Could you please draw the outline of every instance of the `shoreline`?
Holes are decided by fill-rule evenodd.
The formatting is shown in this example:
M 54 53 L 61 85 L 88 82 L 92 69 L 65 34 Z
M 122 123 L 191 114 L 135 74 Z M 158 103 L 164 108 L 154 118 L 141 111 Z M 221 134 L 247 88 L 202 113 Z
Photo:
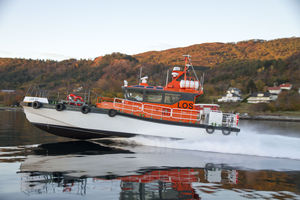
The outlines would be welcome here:
M 0 111 L 20 111 L 24 109 L 21 107 L 0 107 Z
M 300 122 L 300 116 L 290 116 L 284 115 L 280 116 L 272 115 L 257 115 L 255 116 L 240 116 L 240 120 L 257 120 L 274 121 L 278 121 L 295 122 Z

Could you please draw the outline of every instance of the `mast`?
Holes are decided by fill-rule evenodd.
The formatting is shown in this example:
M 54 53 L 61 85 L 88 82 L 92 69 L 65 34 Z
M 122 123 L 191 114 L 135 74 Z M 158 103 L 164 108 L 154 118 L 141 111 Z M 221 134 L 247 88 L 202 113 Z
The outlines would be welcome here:
M 185 61 L 184 76 L 184 81 L 186 81 L 186 76 L 188 68 L 190 62 L 190 58 L 191 56 L 187 54 L 188 55 L 182 55 L 185 57 Z
M 168 90 L 179 91 L 184 92 L 184 91 L 193 93 L 197 93 L 202 94 L 202 85 L 198 78 L 198 77 L 191 62 L 191 56 L 187 54 L 188 55 L 182 55 L 184 56 L 185 66 L 184 64 L 184 69 L 180 69 L 180 67 L 175 66 L 172 71 L 172 81 L 169 83 L 167 83 L 168 79 L 166 79 L 166 84 L 165 88 L 170 89 Z M 194 72 L 190 72 L 191 71 L 192 71 Z
M 140 70 L 138 83 L 140 84 L 141 83 L 142 73 L 142 67 L 140 67 Z
M 165 87 L 167 87 L 168 83 L 169 72 L 169 68 L 167 71 L 166 82 Z

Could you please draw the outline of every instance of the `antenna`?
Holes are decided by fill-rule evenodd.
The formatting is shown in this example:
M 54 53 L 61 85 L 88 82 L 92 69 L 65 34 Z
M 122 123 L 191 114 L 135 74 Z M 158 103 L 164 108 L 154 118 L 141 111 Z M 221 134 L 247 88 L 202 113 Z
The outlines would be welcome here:
M 166 79 L 166 83 L 165 87 L 167 87 L 168 82 L 169 70 L 168 68 L 167 73 Z
M 205 74 L 204 72 L 201 78 L 201 90 L 203 91 L 204 80 L 204 76 Z
M 142 67 L 140 67 L 140 71 L 138 84 L 139 83 L 140 83 L 142 76 Z
M 197 81 L 199 81 L 198 77 L 196 73 L 192 64 L 191 62 L 190 65 L 194 74 L 195 78 L 196 76 Z
M 194 75 L 197 80 L 198 81 L 199 81 L 198 77 L 195 71 L 191 61 L 191 57 L 188 53 L 187 55 L 183 55 L 185 58 L 186 64 L 185 64 L 188 69 L 191 67 Z

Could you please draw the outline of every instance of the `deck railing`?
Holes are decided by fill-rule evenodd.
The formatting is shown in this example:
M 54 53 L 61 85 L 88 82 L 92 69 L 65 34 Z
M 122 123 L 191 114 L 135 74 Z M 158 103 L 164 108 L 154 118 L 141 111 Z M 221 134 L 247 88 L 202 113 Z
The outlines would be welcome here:
M 176 121 L 189 122 L 196 123 L 200 118 L 200 111 L 198 110 L 191 110 L 175 108 L 168 107 L 151 104 L 132 101 L 118 98 L 114 98 L 113 105 L 114 109 L 121 111 L 119 112 L 124 112 L 133 114 L 140 115 L 151 118 L 162 119 L 164 119 Z
M 139 102 L 131 101 L 123 99 L 118 98 L 114 98 L 113 103 L 113 107 L 117 110 L 122 111 L 120 112 L 125 112 L 133 114 L 136 114 L 142 112 L 143 108 L 143 104 Z
M 147 103 L 139 102 L 118 98 L 104 98 L 102 97 L 98 99 L 98 103 L 105 103 L 101 106 L 106 106 L 112 108 L 121 112 L 130 114 L 142 117 L 173 121 L 180 122 L 192 123 L 201 124 L 208 124 L 209 113 L 204 113 L 204 110 L 198 109 L 200 110 L 185 109 L 175 108 Z M 238 118 L 235 114 L 229 113 L 222 113 L 223 117 L 222 122 L 222 126 L 229 127 L 237 127 Z M 212 110 L 209 112 L 222 112 L 217 110 Z
M 223 113 L 222 125 L 228 127 L 237 127 L 238 121 L 238 117 L 235 116 L 237 115 L 230 113 Z
M 194 110 L 184 109 L 174 108 L 172 109 L 173 115 L 171 116 L 175 119 L 181 120 L 196 121 L 200 121 L 200 110 Z

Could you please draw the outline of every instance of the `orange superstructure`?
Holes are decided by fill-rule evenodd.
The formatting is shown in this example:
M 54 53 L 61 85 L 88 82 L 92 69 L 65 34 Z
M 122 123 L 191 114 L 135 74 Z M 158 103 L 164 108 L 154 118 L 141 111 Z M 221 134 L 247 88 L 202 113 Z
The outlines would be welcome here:
M 200 123 L 203 112 L 205 106 L 201 106 L 201 104 L 195 104 L 196 98 L 203 94 L 203 87 L 196 74 L 191 63 L 191 59 L 189 55 L 185 55 L 185 65 L 183 70 L 178 67 L 174 67 L 172 73 L 172 79 L 165 87 L 159 86 L 149 86 L 147 82 L 147 77 L 142 77 L 139 85 L 127 86 L 127 80 L 123 88 L 125 99 L 113 98 L 108 98 L 104 97 L 98 98 L 98 101 L 96 105 L 98 108 L 111 109 L 111 115 L 113 115 L 115 111 L 126 114 L 133 115 L 145 118 L 151 118 L 170 121 L 193 123 Z M 213 110 L 218 110 L 220 106 L 214 105 L 206 104 L 206 108 Z

